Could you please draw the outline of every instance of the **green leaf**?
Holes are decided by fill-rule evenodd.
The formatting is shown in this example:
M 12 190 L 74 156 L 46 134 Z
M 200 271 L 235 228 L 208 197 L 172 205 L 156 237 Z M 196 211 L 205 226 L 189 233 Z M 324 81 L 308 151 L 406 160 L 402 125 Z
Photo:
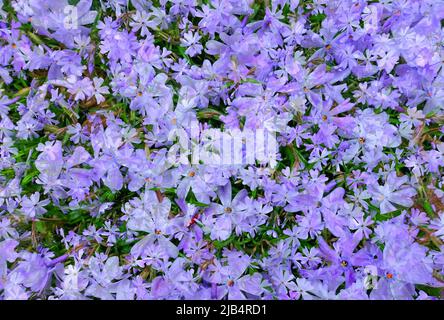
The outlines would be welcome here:
M 36 169 L 35 169 L 25 175 L 26 176 L 22 179 L 21 184 L 23 186 L 25 186 L 31 182 L 32 182 L 35 177 L 39 175 L 39 171 Z

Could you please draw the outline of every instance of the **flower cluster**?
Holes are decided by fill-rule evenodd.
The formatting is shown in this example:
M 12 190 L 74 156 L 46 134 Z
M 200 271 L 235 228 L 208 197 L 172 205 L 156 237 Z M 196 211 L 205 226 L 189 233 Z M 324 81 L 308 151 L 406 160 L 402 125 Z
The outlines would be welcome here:
M 0 0 L 0 299 L 443 299 L 444 277 L 444 1 L 432 0 L 260 0 Z M 275 165 L 259 160 L 231 164 L 191 159 L 197 146 L 215 155 L 232 147 L 205 133 L 215 129 L 218 133 L 247 131 L 273 133 L 278 144 Z M 242 137 L 237 156 L 249 158 L 248 138 Z M 180 149 L 180 161 L 170 156 Z M 190 135 L 192 122 L 198 133 Z

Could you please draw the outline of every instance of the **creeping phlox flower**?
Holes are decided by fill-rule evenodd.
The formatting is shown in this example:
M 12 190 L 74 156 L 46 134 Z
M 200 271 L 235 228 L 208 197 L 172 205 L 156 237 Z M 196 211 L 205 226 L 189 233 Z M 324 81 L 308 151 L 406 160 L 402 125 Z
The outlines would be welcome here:
M 80 0 L 74 5 L 68 0 L 0 0 L 0 299 L 443 299 L 444 271 L 444 1 L 433 0 L 375 1 L 357 0 L 307 1 L 288 0 L 256 1 L 249 0 L 153 1 Z

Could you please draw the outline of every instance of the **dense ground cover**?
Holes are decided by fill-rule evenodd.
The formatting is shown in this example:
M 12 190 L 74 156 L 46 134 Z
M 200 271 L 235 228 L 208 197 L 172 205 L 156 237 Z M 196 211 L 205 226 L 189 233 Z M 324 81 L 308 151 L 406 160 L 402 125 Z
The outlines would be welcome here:
M 444 69 L 444 2 L 439 0 L 330 1 L 266 0 L 138 0 L 78 1 L 56 0 L 0 0 L 0 299 L 434 299 L 443 297 L 444 277 Z M 217 156 L 225 150 L 215 141 L 236 130 L 273 133 L 279 146 L 275 165 L 263 158 L 241 164 L 191 159 L 197 147 Z M 197 127 L 197 136 L 190 134 L 192 123 Z M 248 158 L 246 144 L 239 153 Z M 217 136 L 203 136 L 212 128 Z

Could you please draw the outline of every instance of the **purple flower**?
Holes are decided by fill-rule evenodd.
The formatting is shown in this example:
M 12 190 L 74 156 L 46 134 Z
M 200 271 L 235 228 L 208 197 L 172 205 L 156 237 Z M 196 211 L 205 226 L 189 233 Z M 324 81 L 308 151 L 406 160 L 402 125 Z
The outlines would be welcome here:
M 397 177 L 396 173 L 392 172 L 387 177 L 386 181 L 384 185 L 375 185 L 373 184 L 368 186 L 368 189 L 373 198 L 372 202 L 379 207 L 382 214 L 385 214 L 396 210 L 395 204 L 400 205 L 405 207 L 409 207 L 413 205 L 413 201 L 412 199 L 416 194 L 416 190 L 405 183 L 409 182 L 408 181 L 408 177 L 404 176 L 400 177 Z
M 438 299 L 444 272 L 443 240 L 444 168 L 444 102 L 443 33 L 444 5 L 437 0 L 371 1 L 255 1 L 133 0 L 92 1 L 16 0 L 0 3 L 0 169 L 0 299 L 406 299 Z M 276 140 L 276 156 L 263 158 L 261 153 L 272 141 L 262 141 L 263 128 Z M 243 163 L 220 163 L 221 159 L 244 159 Z
M 44 214 L 44 213 L 48 211 L 43 207 L 49 204 L 51 200 L 47 199 L 40 201 L 40 195 L 37 191 L 29 197 L 25 196 L 22 198 L 21 205 L 21 209 L 23 213 L 26 217 L 30 219 L 34 219 L 34 218 Z

